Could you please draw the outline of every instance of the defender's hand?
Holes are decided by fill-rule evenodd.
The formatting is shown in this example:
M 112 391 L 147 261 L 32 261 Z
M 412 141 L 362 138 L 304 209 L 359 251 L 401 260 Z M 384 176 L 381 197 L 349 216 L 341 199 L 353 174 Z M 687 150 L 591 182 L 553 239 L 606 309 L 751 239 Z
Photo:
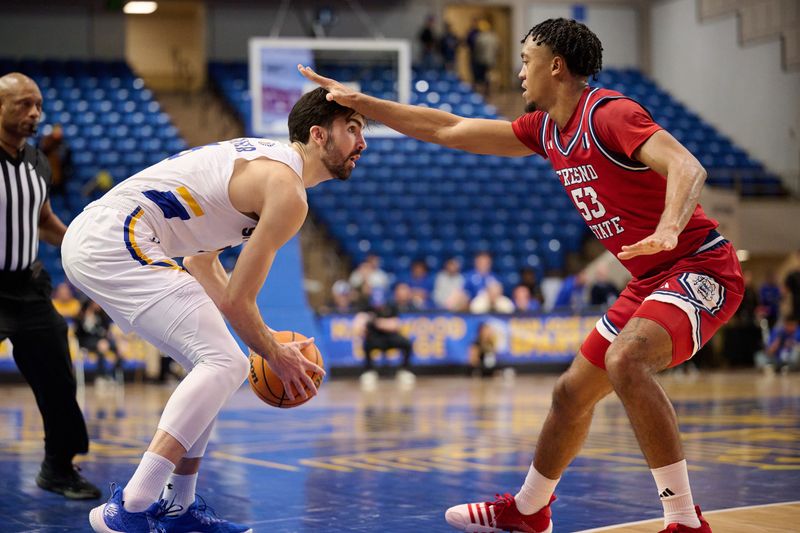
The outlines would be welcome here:
M 271 355 L 267 361 L 271 369 L 279 378 L 283 384 L 285 392 L 289 400 L 295 400 L 295 396 L 292 391 L 292 384 L 303 399 L 309 399 L 309 391 L 312 397 L 317 394 L 317 387 L 307 372 L 316 373 L 324 377 L 325 373 L 324 369 L 307 359 L 300 351 L 315 342 L 312 337 L 301 341 L 279 344 L 280 349 Z
M 328 101 L 334 101 L 346 107 L 351 107 L 359 93 L 347 87 L 341 83 L 333 79 L 322 76 L 318 74 L 311 68 L 298 64 L 298 69 L 301 74 L 311 81 L 319 85 L 328 91 L 326 97 Z
M 678 241 L 678 235 L 674 231 L 668 230 L 657 230 L 653 234 L 629 246 L 622 246 L 621 251 L 617 256 L 620 260 L 627 260 L 637 256 L 655 254 L 662 251 L 668 251 L 674 249 Z

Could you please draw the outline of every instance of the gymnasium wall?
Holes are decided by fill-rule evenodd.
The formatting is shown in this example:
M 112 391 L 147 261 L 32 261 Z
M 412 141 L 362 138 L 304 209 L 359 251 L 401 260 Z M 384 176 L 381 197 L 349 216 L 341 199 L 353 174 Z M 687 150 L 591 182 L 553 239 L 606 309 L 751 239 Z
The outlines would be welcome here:
M 727 17 L 701 24 L 698 19 L 696 0 L 662 0 L 654 4 L 651 11 L 652 75 L 658 83 L 737 143 L 745 147 L 771 170 L 781 175 L 797 188 L 800 171 L 800 72 L 784 73 L 781 66 L 780 42 L 776 39 L 759 44 L 742 47 L 738 42 L 736 17 Z
M 81 6 L 77 7 L 55 6 L 50 3 L 33 0 L 29 2 L 17 2 L 10 5 L 3 5 L 3 12 L 0 18 L 0 55 L 7 57 L 15 57 L 45 59 L 122 59 L 125 55 L 125 19 L 123 13 L 112 13 L 105 10 Z
M 603 66 L 621 68 L 642 68 L 642 51 L 638 11 L 631 6 L 599 4 L 601 5 L 585 5 L 583 23 L 588 25 L 596 34 L 603 44 Z M 543 20 L 560 17 L 573 19 L 575 11 L 572 3 L 531 3 L 526 12 L 527 25 L 524 32 Z

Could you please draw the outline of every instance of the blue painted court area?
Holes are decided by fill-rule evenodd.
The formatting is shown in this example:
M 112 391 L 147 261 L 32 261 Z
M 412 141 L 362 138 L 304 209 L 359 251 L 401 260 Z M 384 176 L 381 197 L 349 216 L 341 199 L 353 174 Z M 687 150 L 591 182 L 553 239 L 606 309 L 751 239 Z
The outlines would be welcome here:
M 248 389 L 241 389 L 221 415 L 197 488 L 219 515 L 252 525 L 256 532 L 452 532 L 443 519 L 445 509 L 454 504 L 493 498 L 496 492 L 516 492 L 526 473 L 555 377 L 518 376 L 514 381 L 449 378 L 419 379 L 414 389 L 402 389 L 391 380 L 382 380 L 376 392 L 362 392 L 355 381 L 342 380 L 325 383 L 322 394 L 304 407 L 284 411 L 262 405 Z M 800 488 L 800 378 L 793 376 L 766 377 L 735 374 L 665 378 L 665 386 L 675 401 L 682 424 L 696 502 L 709 510 L 793 500 Z M 658 517 L 661 512 L 654 485 L 618 400 L 612 398 L 600 404 L 587 444 L 558 487 L 554 515 L 557 532 L 568 532 Z M 0 409 L 0 532 L 88 531 L 87 512 L 97 502 L 71 502 L 37 489 L 33 481 L 41 455 L 41 422 L 25 387 L 6 387 Z M 125 400 L 102 398 L 87 390 L 86 409 L 94 439 L 91 454 L 82 462 L 86 476 L 96 482 L 127 481 L 146 445 L 170 389 L 154 386 L 126 386 Z M 115 402 L 120 403 L 124 416 L 114 416 Z

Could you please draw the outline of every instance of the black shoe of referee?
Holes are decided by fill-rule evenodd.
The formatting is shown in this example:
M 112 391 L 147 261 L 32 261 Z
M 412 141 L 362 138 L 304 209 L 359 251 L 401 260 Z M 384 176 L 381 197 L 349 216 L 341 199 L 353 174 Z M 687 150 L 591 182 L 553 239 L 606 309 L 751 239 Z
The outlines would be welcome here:
M 36 484 L 42 489 L 61 494 L 69 499 L 81 500 L 88 499 L 98 499 L 101 495 L 101 490 L 79 474 L 80 468 L 73 465 L 67 470 L 57 470 L 44 461 L 36 478 Z

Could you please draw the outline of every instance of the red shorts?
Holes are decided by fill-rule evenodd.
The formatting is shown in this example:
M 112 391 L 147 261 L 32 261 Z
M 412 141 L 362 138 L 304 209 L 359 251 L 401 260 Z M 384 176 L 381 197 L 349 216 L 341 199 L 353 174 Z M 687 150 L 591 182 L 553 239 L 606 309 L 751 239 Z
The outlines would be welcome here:
M 743 298 L 744 284 L 740 266 L 734 248 L 726 241 L 721 241 L 717 246 L 680 260 L 667 270 L 647 278 L 631 280 L 618 299 L 598 322 L 581 347 L 581 352 L 591 363 L 600 368 L 605 368 L 605 355 L 609 346 L 632 317 L 644 318 L 658 322 L 672 337 L 673 350 L 671 366 L 676 366 L 692 357 L 736 311 Z

